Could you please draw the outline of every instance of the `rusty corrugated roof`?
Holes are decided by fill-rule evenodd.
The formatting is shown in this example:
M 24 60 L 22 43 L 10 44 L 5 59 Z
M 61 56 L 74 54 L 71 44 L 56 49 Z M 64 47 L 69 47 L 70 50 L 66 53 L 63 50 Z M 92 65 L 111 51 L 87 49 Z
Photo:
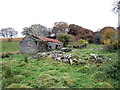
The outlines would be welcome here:
M 36 37 L 39 39 L 46 41 L 54 42 L 63 44 L 61 41 L 54 39 L 43 37 Z

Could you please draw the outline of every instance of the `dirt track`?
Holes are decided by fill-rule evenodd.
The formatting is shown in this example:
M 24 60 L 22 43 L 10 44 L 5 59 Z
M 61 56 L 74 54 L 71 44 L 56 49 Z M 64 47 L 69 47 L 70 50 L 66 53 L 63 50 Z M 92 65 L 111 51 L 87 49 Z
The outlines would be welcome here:
M 12 41 L 20 41 L 24 38 L 12 38 Z M 9 38 L 0 38 L 0 41 L 8 41 Z
M 12 54 L 19 54 L 19 52 L 3 52 L 1 53 L 0 51 L 0 55 Z

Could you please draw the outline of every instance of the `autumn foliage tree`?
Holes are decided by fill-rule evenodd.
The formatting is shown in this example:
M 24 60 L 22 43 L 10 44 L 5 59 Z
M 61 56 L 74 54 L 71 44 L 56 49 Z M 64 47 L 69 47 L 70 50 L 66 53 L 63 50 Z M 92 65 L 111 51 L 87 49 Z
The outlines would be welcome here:
M 102 35 L 103 33 L 102 40 L 103 44 L 104 42 L 104 41 L 112 38 L 112 35 L 113 37 L 116 33 L 117 35 L 117 30 L 113 27 L 104 27 L 101 31 Z
M 74 24 L 70 24 L 69 26 L 69 30 L 68 34 L 70 34 L 74 36 L 76 36 L 80 31 L 80 26 Z
M 74 35 L 77 40 L 82 39 L 86 40 L 90 42 L 93 42 L 94 38 L 94 32 L 88 29 L 82 27 L 74 24 L 70 24 L 69 27 L 69 32 L 68 33 L 72 35 Z
M 103 32 L 102 39 L 103 44 L 104 43 L 106 50 L 111 51 L 118 49 L 119 42 L 118 41 L 118 31 L 113 27 L 106 27 L 101 30 L 102 32 L 103 30 L 102 34 Z

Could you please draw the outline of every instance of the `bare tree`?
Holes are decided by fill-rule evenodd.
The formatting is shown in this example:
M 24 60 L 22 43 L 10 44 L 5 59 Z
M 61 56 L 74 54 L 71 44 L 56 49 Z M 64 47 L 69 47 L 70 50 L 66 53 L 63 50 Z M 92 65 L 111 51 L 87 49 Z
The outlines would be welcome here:
M 65 22 L 55 22 L 54 25 L 52 32 L 56 35 L 56 34 L 63 33 L 67 33 L 69 25 Z
M 10 39 L 7 40 L 10 41 L 13 39 L 11 38 L 17 36 L 18 32 L 13 28 L 3 28 L 5 29 L 1 29 L 0 32 L 0 36 L 4 37 L 5 39 L 5 37 Z
M 116 0 L 113 5 L 114 7 L 113 8 L 113 12 L 118 13 L 120 9 L 120 0 Z
M 40 36 L 44 37 L 48 37 L 49 35 L 49 31 L 50 29 L 42 25 L 38 24 L 34 24 L 34 25 L 29 26 L 31 27 L 25 27 L 22 33 L 24 35 L 31 35 L 39 37 Z

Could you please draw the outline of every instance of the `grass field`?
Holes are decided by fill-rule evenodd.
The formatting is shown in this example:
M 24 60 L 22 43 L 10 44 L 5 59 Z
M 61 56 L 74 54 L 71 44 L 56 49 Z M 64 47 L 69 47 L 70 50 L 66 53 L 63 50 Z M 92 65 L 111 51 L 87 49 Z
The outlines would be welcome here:
M 8 87 L 9 88 L 117 88 L 118 86 L 118 80 L 113 78 L 110 76 L 113 72 L 114 75 L 114 66 L 113 66 L 117 61 L 118 54 L 116 50 L 116 52 L 110 52 L 112 53 L 102 50 L 104 49 L 94 50 L 90 49 L 93 48 L 102 48 L 103 46 L 104 45 L 99 45 L 89 44 L 87 48 L 79 49 L 67 53 L 65 54 L 70 54 L 70 53 L 77 56 L 81 59 L 84 60 L 84 59 L 89 57 L 90 54 L 97 54 L 101 57 L 104 57 L 106 61 L 104 61 L 101 65 L 93 64 L 89 65 L 85 64 L 75 65 L 71 65 L 53 60 L 51 57 L 43 57 L 29 60 L 28 62 L 25 62 L 25 57 L 30 57 L 19 54 L 15 54 L 9 56 L 11 57 L 7 58 L 3 58 L 2 62 L 0 62 L 3 66 L 2 79 L 2 87 L 4 88 Z M 5 42 L 3 43 L 4 47 L 3 51 L 5 52 L 10 51 L 18 51 L 18 42 L 13 42 L 7 43 L 9 42 Z M 12 46 L 11 48 L 7 48 L 5 47 L 9 47 Z
M 0 42 L 2 44 L 2 48 L 1 52 L 14 52 L 19 51 L 19 41 L 14 41 L 10 42 L 6 41 L 1 41 L 3 42 Z

